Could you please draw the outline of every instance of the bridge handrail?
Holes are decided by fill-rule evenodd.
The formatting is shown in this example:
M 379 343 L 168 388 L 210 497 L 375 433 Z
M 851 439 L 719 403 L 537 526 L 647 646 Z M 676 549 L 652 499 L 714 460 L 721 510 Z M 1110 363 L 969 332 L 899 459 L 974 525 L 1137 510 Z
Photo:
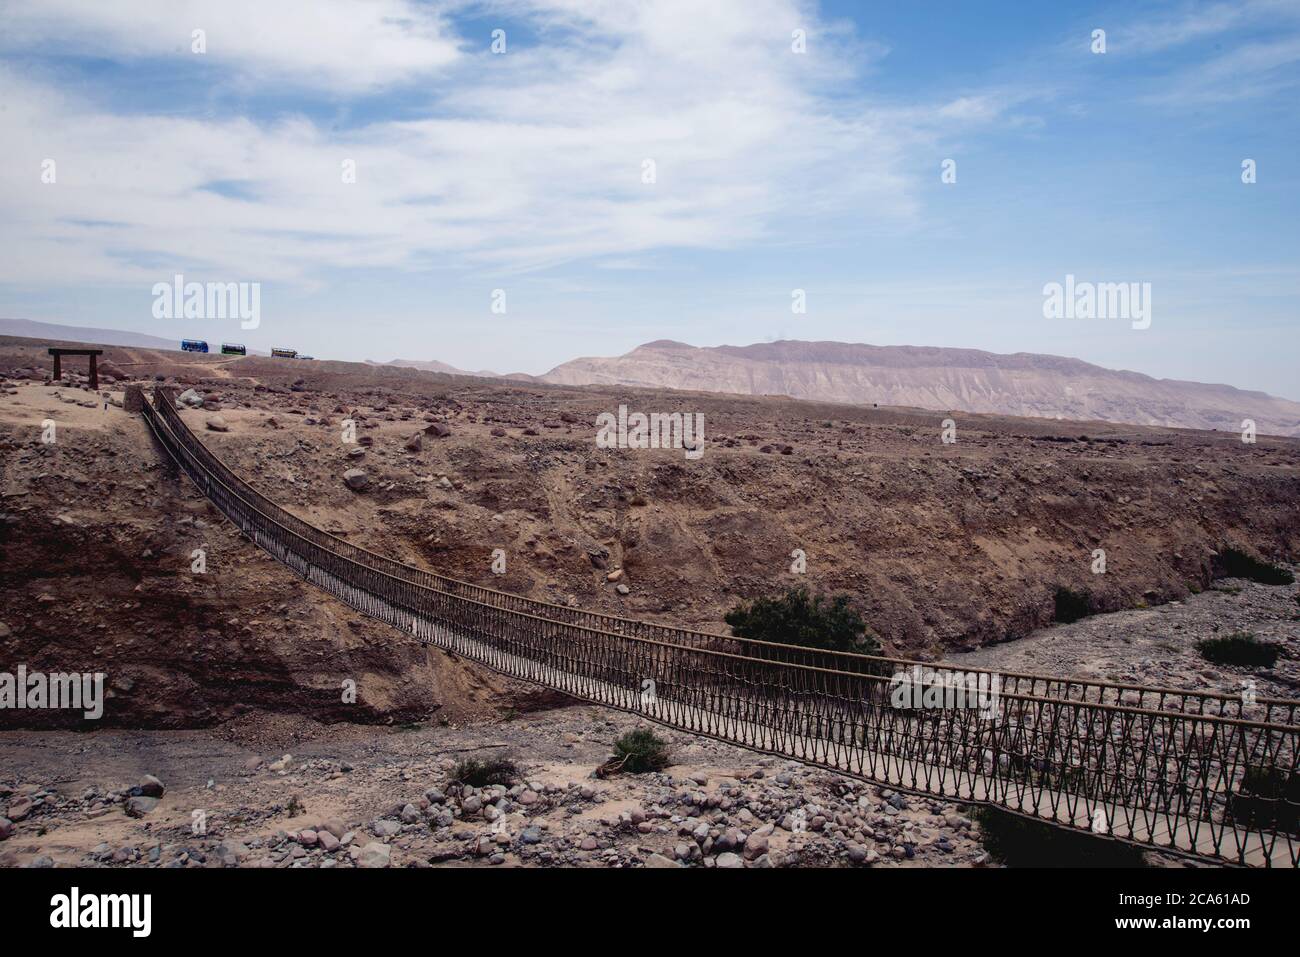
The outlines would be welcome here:
M 242 489 L 268 515 L 281 517 L 281 523 L 313 541 L 390 569 L 391 575 L 452 594 L 469 593 L 476 600 L 574 624 L 584 621 L 604 623 L 586 625 L 593 630 L 621 634 L 660 634 L 665 643 L 708 648 L 720 643 L 758 650 L 754 656 L 771 655 L 777 660 L 820 666 L 819 662 L 842 662 L 841 670 L 873 673 L 881 668 L 908 669 L 917 666 L 937 671 L 998 675 L 1002 682 L 1044 684 L 1044 695 L 1086 701 L 1089 689 L 1096 689 L 1098 704 L 1111 691 L 1119 707 L 1126 692 L 1137 693 L 1139 709 L 1148 698 L 1155 698 L 1160 706 L 1151 710 L 1170 710 L 1211 717 L 1206 703 L 1217 702 L 1221 717 L 1228 706 L 1235 706 L 1239 717 L 1243 717 L 1246 705 L 1242 695 L 1218 692 L 1054 676 L 903 658 L 798 646 L 706 632 L 575 608 L 494 589 L 421 569 L 374 552 L 313 526 L 276 504 L 227 467 L 191 431 L 172 402 L 157 403 L 158 397 L 168 392 L 160 388 L 155 398 L 158 410 L 177 426 L 178 440 L 185 442 L 211 472 L 225 477 L 226 484 Z M 1294 724 L 1300 717 L 1300 700 L 1256 695 L 1253 705 L 1264 709 L 1266 723 L 1276 714 L 1282 724 Z M 1070 689 L 1079 688 L 1082 698 L 1071 697 Z
M 1229 863 L 1297 866 L 1300 860 L 1299 802 L 1292 790 L 1299 726 L 1004 692 L 996 715 L 981 717 L 965 705 L 917 712 L 893 706 L 884 692 L 889 680 L 882 673 L 833 669 L 595 629 L 471 599 L 419 583 L 341 554 L 344 543 L 291 516 L 243 483 L 227 483 L 228 469 L 208 469 L 215 460 L 180 418 L 145 405 L 145 417 L 161 444 L 220 510 L 257 544 L 307 579 L 368 614 L 420 638 L 504 672 L 689 731 L 915 792 L 996 805 L 1067 827 L 1093 828 L 1092 815 L 1111 815 L 1110 835 L 1126 842 Z M 660 696 L 649 706 L 638 694 L 647 675 L 657 682 Z

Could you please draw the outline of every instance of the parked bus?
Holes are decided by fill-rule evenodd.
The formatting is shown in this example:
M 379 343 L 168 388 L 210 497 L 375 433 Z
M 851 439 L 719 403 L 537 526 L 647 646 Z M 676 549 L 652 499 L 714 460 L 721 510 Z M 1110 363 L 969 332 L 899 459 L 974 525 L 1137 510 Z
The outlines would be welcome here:
M 235 344 L 223 343 L 221 347 L 222 354 L 227 355 L 238 355 L 242 356 L 247 354 L 245 345 L 239 344 Z
M 181 341 L 181 347 L 183 351 L 205 353 L 209 353 L 209 347 L 206 341 L 198 340 L 191 340 L 185 339 Z
M 296 358 L 297 354 L 296 350 L 277 348 L 272 348 L 271 353 L 272 357 L 287 358 Z

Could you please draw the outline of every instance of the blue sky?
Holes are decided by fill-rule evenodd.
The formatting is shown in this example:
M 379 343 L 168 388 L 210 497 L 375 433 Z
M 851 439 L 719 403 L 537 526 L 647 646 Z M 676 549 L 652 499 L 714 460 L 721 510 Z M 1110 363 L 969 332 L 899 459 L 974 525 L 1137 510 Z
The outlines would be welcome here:
M 89 0 L 0 0 L 0 134 L 9 160 L 0 171 L 0 315 L 299 349 L 319 357 L 439 359 L 463 368 L 540 373 L 575 355 L 614 355 L 658 337 L 709 345 L 795 338 L 1053 353 L 1166 377 L 1222 382 L 1300 399 L 1300 177 L 1297 173 L 1300 3 L 810 3 L 786 0 L 420 2 L 416 0 L 184 0 L 105 3 Z M 154 318 L 152 286 L 179 273 L 196 282 L 260 282 L 261 325 L 244 331 L 235 320 Z M 1070 274 L 1082 281 L 1151 283 L 1152 324 L 1043 318 L 1043 287 Z M 1242 160 L 1255 160 L 1258 182 L 1242 183 Z M 793 289 L 806 291 L 807 313 L 791 312 Z M 491 311 L 495 289 L 505 290 L 506 314 Z M 342 161 L 355 161 L 356 183 L 342 182 Z M 1106 52 L 1091 52 L 1095 29 L 1106 31 Z M 955 184 L 939 177 L 946 159 L 956 162 Z M 792 50 L 793 30 L 806 32 L 806 53 Z M 490 50 L 496 29 L 505 31 L 505 53 Z M 43 162 L 53 159 L 56 182 L 42 182 Z M 193 52 L 193 30 L 204 30 L 205 52 Z

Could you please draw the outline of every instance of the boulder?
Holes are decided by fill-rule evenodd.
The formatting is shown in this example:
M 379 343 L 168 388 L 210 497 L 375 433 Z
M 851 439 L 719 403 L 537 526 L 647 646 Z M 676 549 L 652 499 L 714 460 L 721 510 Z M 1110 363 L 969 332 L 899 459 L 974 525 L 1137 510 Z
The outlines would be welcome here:
M 369 479 L 367 474 L 363 469 L 356 468 L 346 470 L 343 477 L 347 487 L 355 491 L 359 491 L 367 487 L 369 483 Z
M 135 796 L 128 799 L 125 805 L 125 812 L 129 817 L 139 818 L 144 816 L 154 810 L 159 803 L 159 799 L 145 796 Z
M 386 868 L 390 865 L 391 855 L 391 849 L 388 845 L 376 842 L 371 842 L 361 849 L 358 860 L 359 865 L 364 868 Z

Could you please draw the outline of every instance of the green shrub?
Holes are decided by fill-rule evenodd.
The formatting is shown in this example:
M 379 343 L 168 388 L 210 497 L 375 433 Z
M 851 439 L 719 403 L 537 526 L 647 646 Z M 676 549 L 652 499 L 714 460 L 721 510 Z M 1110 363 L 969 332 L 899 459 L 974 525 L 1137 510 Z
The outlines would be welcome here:
M 976 809 L 973 815 L 980 824 L 983 845 L 992 858 L 1008 867 L 1050 868 L 1117 867 L 1136 868 L 1146 866 L 1142 850 L 1134 846 L 1079 830 L 1070 830 L 987 807 Z
M 639 728 L 628 732 L 617 739 L 614 745 L 614 758 L 610 763 L 617 763 L 617 769 L 633 773 L 642 773 L 662 770 L 671 763 L 666 742 L 648 728 Z
M 1260 561 L 1234 548 L 1223 548 L 1212 562 L 1216 578 L 1243 578 L 1265 585 L 1289 585 L 1295 582 L 1294 574 L 1288 569 L 1269 563 Z
M 849 606 L 849 597 L 841 595 L 829 599 L 811 595 L 805 586 L 788 589 L 784 595 L 757 599 L 750 603 L 742 603 L 724 617 L 736 637 L 748 639 L 837 651 L 850 651 L 865 654 L 877 654 L 881 647 L 874 637 L 866 633 L 865 621 Z
M 1300 776 L 1281 768 L 1247 765 L 1240 790 L 1232 796 L 1232 815 L 1235 822 L 1244 826 L 1295 834 L 1300 832 Z
M 1078 592 L 1062 586 L 1057 588 L 1054 597 L 1054 619 L 1059 622 L 1070 623 L 1086 617 L 1092 613 L 1091 598 L 1086 592 Z
M 1252 634 L 1244 632 L 1236 632 L 1228 636 L 1204 639 L 1198 642 L 1196 647 L 1203 658 L 1217 664 L 1271 668 L 1279 657 L 1280 646 L 1274 643 L 1261 641 Z
M 495 758 L 484 761 L 476 758 L 469 758 L 459 762 L 451 772 L 450 781 L 479 788 L 491 785 L 511 786 L 518 778 L 518 769 L 514 762 L 505 758 Z

